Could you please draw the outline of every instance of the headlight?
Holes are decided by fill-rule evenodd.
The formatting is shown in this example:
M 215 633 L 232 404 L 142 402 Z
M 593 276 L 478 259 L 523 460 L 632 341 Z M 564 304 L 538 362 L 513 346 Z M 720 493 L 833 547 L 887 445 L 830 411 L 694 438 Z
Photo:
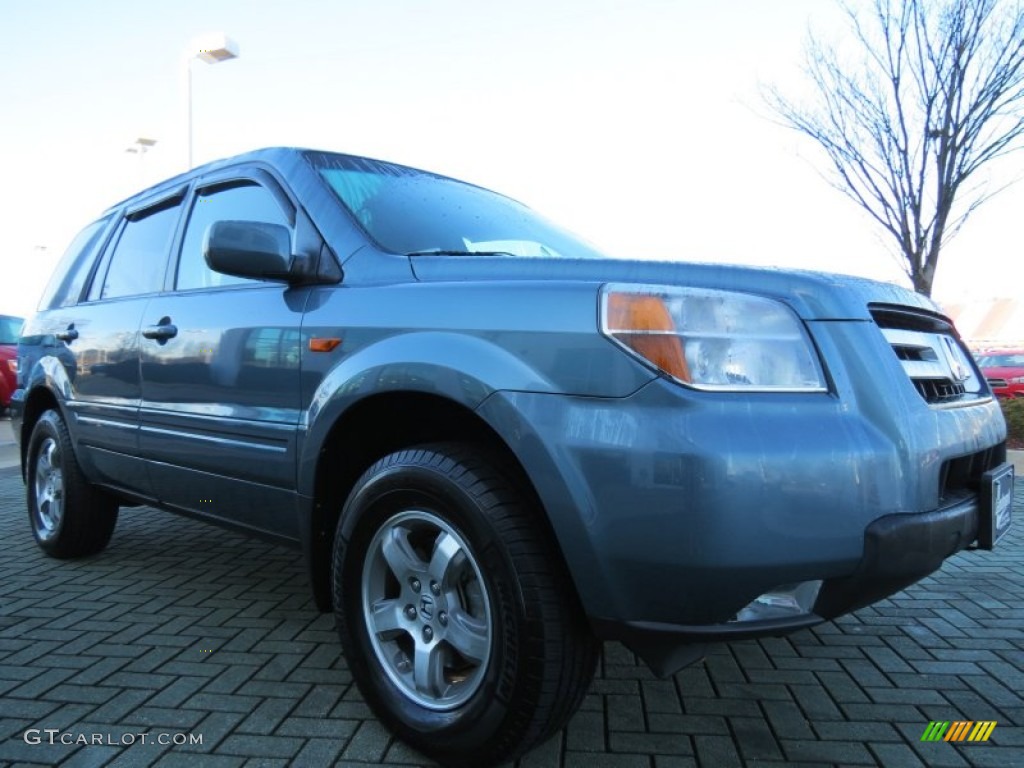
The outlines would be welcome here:
M 1009 378 L 1008 381 L 1009 384 L 1024 384 L 1024 376 L 1020 377 Z
M 725 291 L 652 285 L 609 284 L 603 287 L 600 300 L 601 332 L 631 353 L 685 385 L 699 389 L 721 391 L 750 391 L 819 392 L 828 390 L 816 352 L 800 320 L 788 307 L 776 301 L 752 295 Z

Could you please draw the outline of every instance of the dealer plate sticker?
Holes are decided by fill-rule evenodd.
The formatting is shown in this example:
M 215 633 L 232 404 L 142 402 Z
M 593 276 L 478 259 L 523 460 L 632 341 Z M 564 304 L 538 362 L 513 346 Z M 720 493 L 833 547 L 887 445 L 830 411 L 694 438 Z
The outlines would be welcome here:
M 1012 510 L 1014 486 L 1014 470 L 1013 465 L 1009 465 L 1003 471 L 992 477 L 992 543 L 997 542 L 1004 533 L 1010 528 Z

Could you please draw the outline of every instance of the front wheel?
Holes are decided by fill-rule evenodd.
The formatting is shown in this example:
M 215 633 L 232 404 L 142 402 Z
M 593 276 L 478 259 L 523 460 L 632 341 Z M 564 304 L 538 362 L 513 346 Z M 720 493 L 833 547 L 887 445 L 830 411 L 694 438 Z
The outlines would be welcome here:
M 93 554 L 102 550 L 110 540 L 117 521 L 118 505 L 112 497 L 87 482 L 79 466 L 67 428 L 60 414 L 49 409 L 40 417 L 32 432 L 27 449 L 27 506 L 32 532 L 39 546 L 49 555 L 60 558 L 70 558 Z
M 559 730 L 577 707 L 593 675 L 599 646 L 588 629 L 544 522 L 522 493 L 478 453 L 459 445 L 439 445 L 401 451 L 377 461 L 357 482 L 342 513 L 334 545 L 333 598 L 342 645 L 359 689 L 380 719 L 413 747 L 445 764 L 482 766 L 510 760 Z

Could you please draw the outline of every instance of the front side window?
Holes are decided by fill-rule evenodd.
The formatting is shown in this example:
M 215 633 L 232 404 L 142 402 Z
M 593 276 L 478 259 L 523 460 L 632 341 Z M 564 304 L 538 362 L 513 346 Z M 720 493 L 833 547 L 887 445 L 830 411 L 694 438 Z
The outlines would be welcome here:
M 307 152 L 306 158 L 338 199 L 374 241 L 389 252 L 407 254 L 494 254 L 523 257 L 601 258 L 605 255 L 576 236 L 564 230 L 518 202 L 483 188 L 427 172 L 374 160 L 322 152 Z
M 126 223 L 113 252 L 100 296 L 104 299 L 138 295 L 159 291 L 162 287 L 170 245 L 178 219 L 180 207 L 176 202 L 132 215 Z
M 250 183 L 229 185 L 199 192 L 195 198 L 183 239 L 176 280 L 176 290 L 183 290 L 216 287 L 246 283 L 263 284 L 258 281 L 219 273 L 212 270 L 206 264 L 203 252 L 203 245 L 206 232 L 213 223 L 224 220 L 254 221 L 289 226 L 288 218 L 272 194 L 266 188 Z

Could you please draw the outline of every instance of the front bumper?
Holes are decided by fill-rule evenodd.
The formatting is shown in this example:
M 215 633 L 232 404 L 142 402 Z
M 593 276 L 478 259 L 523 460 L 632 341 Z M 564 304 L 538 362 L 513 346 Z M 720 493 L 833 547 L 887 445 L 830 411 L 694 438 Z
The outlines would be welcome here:
M 866 528 L 864 540 L 864 555 L 855 571 L 848 576 L 825 581 L 813 611 L 827 620 L 877 601 L 911 585 L 939 568 L 946 558 L 968 547 L 978 537 L 980 522 L 979 496 L 971 496 L 945 508 L 917 514 L 888 515 L 873 522 Z
M 977 497 L 969 497 L 941 509 L 915 514 L 894 514 L 883 517 L 868 525 L 864 535 L 864 554 L 854 571 L 848 576 L 825 579 L 810 613 L 789 617 L 756 621 L 738 621 L 698 626 L 638 621 L 593 620 L 598 636 L 623 642 L 641 657 L 657 675 L 667 676 L 700 657 L 706 643 L 784 635 L 828 620 L 865 606 L 898 592 L 937 570 L 946 558 L 968 547 L 978 537 L 980 514 Z
M 982 474 L 1005 461 L 1005 428 L 997 402 L 983 399 L 961 408 L 932 408 L 906 381 L 882 399 L 876 387 L 865 393 L 848 371 L 832 366 L 838 393 L 748 395 L 693 393 L 659 378 L 626 398 L 590 398 L 522 392 L 496 392 L 478 410 L 515 453 L 534 485 L 568 566 L 584 610 L 602 636 L 626 640 L 655 667 L 664 671 L 674 664 L 673 649 L 699 642 L 784 633 L 823 621 L 891 594 L 935 570 L 945 557 L 969 545 L 978 532 L 978 487 Z M 817 601 L 805 616 L 758 624 L 735 621 L 746 605 L 783 585 L 796 585 L 821 580 Z M 833 341 L 843 330 L 852 349 L 863 339 L 849 329 L 831 329 Z
M 857 570 L 865 554 L 865 532 L 872 523 L 887 516 L 929 512 L 959 503 L 973 481 L 1005 460 L 1005 430 L 995 401 L 947 412 L 929 409 L 881 424 L 831 395 L 693 395 L 659 379 L 626 398 L 606 399 L 514 392 L 495 392 L 479 410 L 515 453 L 534 484 L 567 563 L 585 611 L 592 618 L 700 626 L 726 623 L 753 599 L 779 585 L 848 577 Z M 895 431 L 916 419 L 909 437 Z

